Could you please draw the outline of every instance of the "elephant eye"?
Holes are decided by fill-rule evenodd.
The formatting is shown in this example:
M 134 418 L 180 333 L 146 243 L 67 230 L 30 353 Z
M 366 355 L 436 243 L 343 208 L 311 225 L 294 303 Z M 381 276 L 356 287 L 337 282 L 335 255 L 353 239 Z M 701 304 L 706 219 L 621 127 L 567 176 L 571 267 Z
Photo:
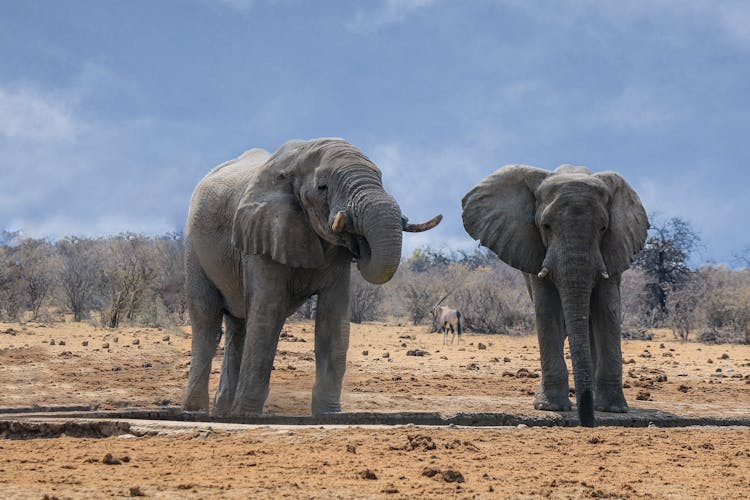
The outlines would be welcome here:
M 601 234 L 602 233 L 606 232 L 607 228 L 606 226 L 602 226 L 600 229 Z
M 551 230 L 551 228 L 550 224 L 546 223 L 542 224 L 543 229 L 547 231 Z
M 322 192 L 327 190 L 327 185 L 323 184 L 319 184 L 321 185 L 318 185 L 318 191 L 320 191 Z

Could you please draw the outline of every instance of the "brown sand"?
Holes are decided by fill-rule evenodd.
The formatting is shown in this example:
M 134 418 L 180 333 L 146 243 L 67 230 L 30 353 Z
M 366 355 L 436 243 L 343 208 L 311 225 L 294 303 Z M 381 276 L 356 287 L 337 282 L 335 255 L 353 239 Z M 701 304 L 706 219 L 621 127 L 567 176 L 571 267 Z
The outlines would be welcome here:
M 366 497 L 370 496 L 595 497 L 747 498 L 750 487 L 750 430 L 734 428 L 636 429 L 612 428 L 511 428 L 507 429 L 398 427 L 388 428 L 261 428 L 231 431 L 203 428 L 151 437 L 0 439 L 0 497 L 79 498 L 143 495 L 169 497 Z M 353 325 L 343 403 L 344 411 L 506 412 L 533 415 L 532 394 L 538 383 L 538 351 L 535 336 L 517 337 L 466 334 L 462 345 L 442 346 L 442 337 L 415 326 Z M 0 407 L 90 405 L 105 409 L 180 403 L 189 365 L 189 329 L 129 328 L 115 331 L 96 329 L 84 324 L 0 324 Z M 683 416 L 746 417 L 750 416 L 750 346 L 708 345 L 675 341 L 667 331 L 659 331 L 653 341 L 624 341 L 625 394 L 632 408 L 659 410 Z M 307 415 L 314 373 L 312 323 L 288 323 L 277 355 L 266 413 Z M 219 355 L 215 361 L 212 388 L 218 381 Z M 426 356 L 407 356 L 407 350 L 427 350 Z

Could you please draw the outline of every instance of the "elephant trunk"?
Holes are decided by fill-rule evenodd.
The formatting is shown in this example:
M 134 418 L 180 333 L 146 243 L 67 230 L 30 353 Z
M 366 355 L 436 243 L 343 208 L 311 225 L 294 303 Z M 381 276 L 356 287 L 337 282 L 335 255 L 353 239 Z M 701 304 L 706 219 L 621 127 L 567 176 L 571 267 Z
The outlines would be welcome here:
M 570 352 L 573 369 L 576 399 L 579 418 L 582 426 L 591 427 L 595 425 L 594 415 L 593 370 L 589 338 L 589 305 L 591 293 L 590 286 L 571 284 L 560 288 L 560 293 L 567 336 L 569 340 Z
M 401 258 L 403 221 L 400 208 L 394 199 L 386 193 L 382 192 L 371 192 L 361 198 L 361 203 L 354 204 L 352 219 L 355 232 L 365 239 L 360 245 L 360 255 L 358 259 L 358 268 L 364 279 L 373 284 L 381 284 L 389 281 L 397 269 Z
M 590 301 L 599 260 L 598 249 L 594 252 L 567 252 L 565 258 L 552 259 L 561 265 L 553 268 L 552 274 L 560 296 L 566 331 L 569 340 L 570 352 L 573 370 L 578 415 L 582 426 L 591 427 L 595 426 L 594 409 L 594 389 L 593 378 L 594 370 L 592 362 L 589 327 L 590 323 Z

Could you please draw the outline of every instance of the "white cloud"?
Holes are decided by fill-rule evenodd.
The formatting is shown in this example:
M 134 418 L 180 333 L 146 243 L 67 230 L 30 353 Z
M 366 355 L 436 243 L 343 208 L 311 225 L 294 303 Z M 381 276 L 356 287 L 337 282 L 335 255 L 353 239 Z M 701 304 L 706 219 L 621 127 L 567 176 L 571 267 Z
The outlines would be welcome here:
M 421 9 L 429 7 L 436 3 L 437 0 L 383 0 L 377 8 L 371 11 L 359 10 L 355 13 L 354 17 L 347 23 L 347 27 L 350 31 L 362 33 L 371 33 L 376 32 L 387 26 L 403 22 L 409 17 Z
M 52 95 L 45 95 L 31 88 L 9 89 L 0 88 L 0 137 L 15 141 L 54 142 L 60 142 L 69 141 L 74 139 L 80 127 L 73 116 L 71 111 L 59 100 Z
M 645 130 L 657 128 L 675 119 L 675 112 L 668 108 L 668 100 L 655 95 L 651 88 L 632 86 L 624 87 L 617 97 L 598 106 L 593 108 L 585 114 L 594 125 L 602 125 L 619 129 Z
M 212 0 L 220 5 L 240 13 L 244 14 L 250 11 L 255 5 L 255 0 Z

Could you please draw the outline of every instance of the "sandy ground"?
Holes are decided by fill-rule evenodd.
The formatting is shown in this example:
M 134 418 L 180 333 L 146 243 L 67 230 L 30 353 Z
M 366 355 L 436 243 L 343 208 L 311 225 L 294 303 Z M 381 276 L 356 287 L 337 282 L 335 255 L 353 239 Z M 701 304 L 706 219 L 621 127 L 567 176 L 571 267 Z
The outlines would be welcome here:
M 750 487 L 750 430 L 737 428 L 643 429 L 603 428 L 594 429 L 546 428 L 499 429 L 406 427 L 385 428 L 257 428 L 239 431 L 195 430 L 148 437 L 0 439 L 0 496 L 7 498 L 146 496 L 211 498 L 216 497 L 354 497 L 389 496 L 567 497 L 746 498 Z M 440 335 L 427 333 L 425 327 L 370 324 L 353 326 L 343 401 L 344 411 L 509 412 L 535 416 L 531 398 L 538 381 L 538 352 L 536 338 L 465 334 L 462 344 L 443 346 Z M 85 324 L 0 324 L 0 407 L 88 405 L 102 409 L 180 404 L 189 366 L 190 329 L 129 328 L 115 331 L 96 329 Z M 750 346 L 708 345 L 675 341 L 668 332 L 655 332 L 655 341 L 623 341 L 625 394 L 632 408 L 658 410 L 683 416 L 746 417 L 750 416 Z M 314 372 L 312 323 L 288 323 L 279 345 L 266 414 L 307 415 Z M 212 387 L 217 384 L 221 352 L 215 360 Z M 407 355 L 412 350 L 426 351 L 424 356 Z

